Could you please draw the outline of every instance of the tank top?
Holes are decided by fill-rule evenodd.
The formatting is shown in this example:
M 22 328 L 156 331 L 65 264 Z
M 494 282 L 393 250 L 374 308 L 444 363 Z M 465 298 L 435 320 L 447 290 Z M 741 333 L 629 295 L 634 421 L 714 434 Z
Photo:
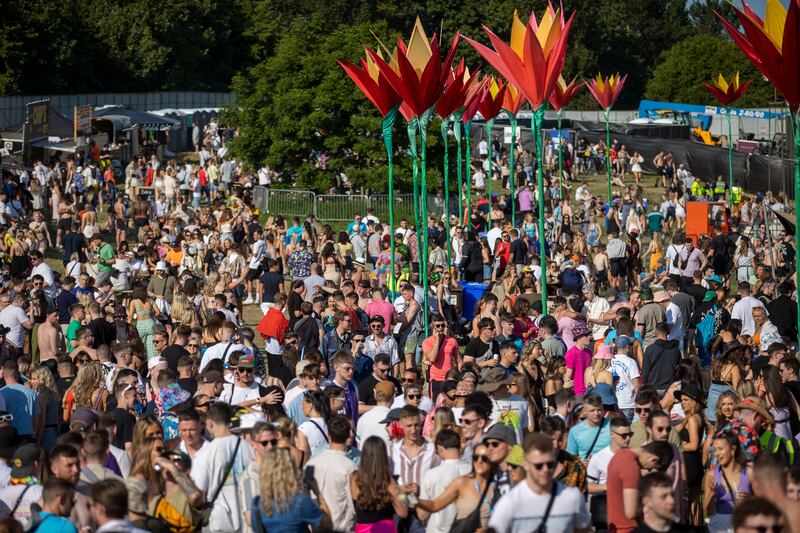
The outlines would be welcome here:
M 394 509 L 392 504 L 390 501 L 380 509 L 376 510 L 367 510 L 360 508 L 356 500 L 353 500 L 354 507 L 356 512 L 356 524 L 372 524 L 387 520 L 392 520 L 394 515 Z
M 722 471 L 721 467 L 713 468 L 715 480 L 716 513 L 729 515 L 733 513 L 735 494 L 731 494 L 730 489 L 737 490 L 748 494 L 751 492 L 749 479 L 747 475 L 747 469 L 744 467 L 741 468 L 738 485 L 738 489 L 734 489 L 733 486 L 729 487 L 722 477 Z

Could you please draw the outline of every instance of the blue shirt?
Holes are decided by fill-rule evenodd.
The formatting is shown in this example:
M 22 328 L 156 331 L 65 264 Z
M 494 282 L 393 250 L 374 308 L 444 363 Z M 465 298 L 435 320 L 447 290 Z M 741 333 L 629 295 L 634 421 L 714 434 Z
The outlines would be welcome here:
M 285 242 L 287 245 L 291 243 L 292 237 L 294 235 L 296 235 L 296 239 L 295 242 L 299 242 L 302 236 L 303 230 L 302 226 L 291 226 L 287 231 L 285 239 Z
M 77 533 L 77 528 L 67 519 L 41 510 L 40 515 L 42 519 L 37 529 L 36 528 L 37 533 Z
M 21 436 L 34 436 L 33 421 L 32 417 L 39 414 L 38 394 L 31 389 L 20 384 L 7 385 L 0 390 L 6 404 L 6 410 L 13 415 L 12 425 Z
M 266 516 L 262 509 L 260 497 L 255 497 L 251 505 L 251 516 L 258 516 L 265 530 L 271 533 L 298 533 L 308 531 L 308 526 L 315 528 L 320 524 L 323 516 L 319 506 L 305 493 L 297 493 L 288 508 L 278 513 L 273 502 L 272 515 Z
M 617 333 L 616 329 L 612 329 L 607 335 L 605 339 L 604 344 L 611 345 L 613 341 L 616 337 Z M 634 339 L 638 341 L 643 344 L 643 339 L 638 329 L 634 331 Z
M 607 419 L 603 419 L 602 423 L 603 425 L 599 428 L 595 426 L 589 427 L 586 421 L 582 421 L 571 428 L 569 432 L 567 448 L 568 453 L 579 456 L 581 461 L 585 461 L 586 457 L 595 453 L 610 445 L 611 441 L 610 434 L 610 423 Z M 598 429 L 600 433 L 595 442 Z M 593 441 L 596 443 L 592 446 Z

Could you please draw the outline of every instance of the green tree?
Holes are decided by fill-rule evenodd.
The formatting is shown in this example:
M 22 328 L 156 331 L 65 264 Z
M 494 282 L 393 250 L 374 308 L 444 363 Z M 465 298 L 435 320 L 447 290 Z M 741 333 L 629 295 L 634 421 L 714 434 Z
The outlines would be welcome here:
M 752 85 L 742 98 L 735 104 L 739 107 L 766 107 L 773 96 L 773 92 L 769 84 L 732 42 L 710 35 L 696 35 L 679 42 L 665 54 L 662 62 L 655 70 L 647 86 L 646 95 L 648 99 L 699 104 L 720 105 L 703 85 L 704 82 L 710 82 L 721 73 L 728 79 L 739 70 L 741 82 L 752 79 Z
M 373 31 L 384 40 L 390 34 L 385 22 L 340 26 L 331 31 L 321 16 L 313 16 L 311 20 L 297 19 L 277 43 L 274 55 L 233 80 L 235 103 L 225 114 L 226 122 L 239 126 L 241 135 L 231 143 L 231 151 L 253 167 L 266 163 L 281 174 L 286 184 L 323 191 L 332 185 L 339 174 L 344 173 L 357 188 L 385 190 L 387 171 L 385 150 L 380 133 L 380 115 L 335 62 L 338 57 L 354 61 L 364 53 L 364 43 L 374 43 Z M 398 119 L 395 135 L 397 179 L 398 187 L 410 183 L 409 160 L 404 156 L 405 125 Z M 429 142 L 431 149 L 429 180 L 432 187 L 440 183 L 435 162 L 440 160 L 433 126 Z M 324 169 L 319 162 L 323 155 L 327 160 Z

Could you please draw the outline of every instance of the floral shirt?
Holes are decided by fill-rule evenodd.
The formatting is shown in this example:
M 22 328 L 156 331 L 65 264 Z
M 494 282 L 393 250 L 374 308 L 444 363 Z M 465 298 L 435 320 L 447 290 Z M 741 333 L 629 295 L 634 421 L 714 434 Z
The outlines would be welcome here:
M 312 254 L 307 249 L 302 249 L 294 252 L 289 256 L 287 267 L 290 274 L 295 278 L 304 278 L 310 276 L 310 267 L 314 259 Z
M 737 438 L 744 453 L 745 461 L 751 464 L 760 453 L 761 449 L 758 432 L 746 425 L 742 419 L 735 419 L 719 430 L 715 434 L 715 438 L 726 432 L 733 433 Z M 713 450 L 713 444 L 709 450 L 710 464 L 716 466 L 717 460 Z
M 561 482 L 565 485 L 575 487 L 582 491 L 586 490 L 586 479 L 587 473 L 586 468 L 580 460 L 578 456 L 573 455 L 563 450 L 560 450 L 557 459 L 561 467 L 561 471 L 556 480 Z

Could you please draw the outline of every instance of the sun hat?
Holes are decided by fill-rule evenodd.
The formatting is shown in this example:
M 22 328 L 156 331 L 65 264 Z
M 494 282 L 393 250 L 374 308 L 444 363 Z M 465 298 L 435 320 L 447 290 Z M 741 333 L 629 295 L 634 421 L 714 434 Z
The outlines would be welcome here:
M 152 370 L 157 366 L 161 364 L 167 364 L 167 361 L 163 358 L 159 356 L 155 356 L 157 357 L 152 357 L 148 359 L 147 364 L 148 372 Z
M 524 466 L 525 458 L 524 449 L 518 444 L 514 444 L 506 458 L 507 463 L 518 467 Z
M 597 352 L 594 354 L 593 359 L 609 360 L 613 359 L 613 355 L 611 346 L 606 344 L 602 344 L 597 348 Z
M 667 292 L 662 290 L 655 293 L 653 298 L 656 303 L 660 303 L 662 302 L 669 301 L 671 298 Z
M 715 274 L 714 274 L 705 279 L 707 282 L 711 283 L 715 283 L 719 285 L 723 285 L 723 281 L 719 275 Z
M 754 397 L 747 397 L 735 405 L 735 410 L 741 410 L 746 409 L 757 413 L 764 417 L 766 422 L 770 424 L 773 423 L 773 418 L 761 402 L 760 398 Z
M 166 271 L 168 268 L 166 262 L 160 261 L 156 263 L 156 269 L 157 271 L 161 270 L 162 271 Z
M 491 368 L 483 374 L 477 387 L 477 390 L 483 392 L 494 392 L 504 385 L 510 382 L 510 378 L 507 377 L 503 368 Z
M 703 398 L 703 393 L 701 389 L 695 385 L 689 384 L 684 386 L 679 390 L 675 391 L 674 395 L 676 399 L 680 401 L 681 397 L 685 396 L 694 400 L 703 407 L 705 407 L 705 402 Z
M 576 341 L 583 336 L 587 336 L 591 335 L 591 331 L 584 322 L 578 322 L 573 326 L 572 330 L 573 340 Z
M 191 393 L 185 390 L 177 383 L 171 383 L 159 389 L 159 395 L 163 410 L 166 411 L 170 410 L 179 405 L 187 401 L 191 398 Z

